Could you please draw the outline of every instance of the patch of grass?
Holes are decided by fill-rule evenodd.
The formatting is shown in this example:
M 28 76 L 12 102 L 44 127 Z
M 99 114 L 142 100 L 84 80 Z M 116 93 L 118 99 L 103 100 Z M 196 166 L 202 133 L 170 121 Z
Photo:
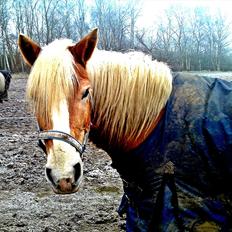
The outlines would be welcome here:
M 119 188 L 116 186 L 99 186 L 101 187 L 97 187 L 95 191 L 99 193 L 115 193 L 120 194 L 120 188 Z

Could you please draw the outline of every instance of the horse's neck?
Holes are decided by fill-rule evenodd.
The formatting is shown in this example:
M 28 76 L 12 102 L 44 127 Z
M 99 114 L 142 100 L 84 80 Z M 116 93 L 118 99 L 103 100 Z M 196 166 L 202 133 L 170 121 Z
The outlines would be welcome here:
M 126 147 L 118 143 L 117 144 L 115 140 L 113 144 L 112 143 L 112 142 L 107 134 L 103 133 L 101 128 L 96 126 L 93 122 L 91 125 L 91 128 L 89 137 L 91 141 L 97 145 L 97 147 L 101 148 L 110 154 L 114 154 L 123 152 L 127 152 L 137 147 L 146 140 L 146 138 L 150 135 L 162 118 L 164 114 L 165 110 L 164 108 L 160 113 L 158 117 L 154 119 L 153 123 L 149 129 L 143 133 L 137 138 L 136 139 L 128 140 L 127 143 Z
M 89 71 L 90 77 L 93 87 L 93 98 L 94 102 L 93 113 L 93 126 L 91 139 L 97 144 L 114 148 L 120 148 L 124 150 L 129 150 L 136 147 L 147 138 L 147 137 L 157 124 L 162 115 L 162 111 L 171 93 L 171 76 L 169 68 L 164 64 L 153 61 L 139 53 L 130 55 L 113 52 L 98 53 L 98 56 L 92 59 Z
M 165 110 L 165 108 L 163 108 L 158 115 L 158 117 L 156 118 L 154 118 L 154 120 L 150 127 L 145 131 L 137 138 L 131 141 L 130 142 L 128 145 L 128 150 L 130 150 L 134 149 L 140 145 L 142 143 L 143 143 L 146 138 L 150 135 L 162 118 L 164 114 Z

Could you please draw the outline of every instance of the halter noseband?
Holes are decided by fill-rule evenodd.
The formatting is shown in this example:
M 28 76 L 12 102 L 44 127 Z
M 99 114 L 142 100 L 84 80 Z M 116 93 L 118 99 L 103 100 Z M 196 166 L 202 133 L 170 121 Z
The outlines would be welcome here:
M 83 143 L 81 143 L 72 136 L 66 133 L 61 131 L 52 130 L 49 130 L 45 131 L 40 131 L 38 137 L 38 146 L 47 154 L 45 144 L 41 141 L 44 140 L 58 140 L 63 141 L 71 145 L 75 148 L 78 153 L 79 151 L 81 158 L 82 156 L 82 155 L 85 150 L 89 132 L 86 132 L 85 136 L 84 137 Z

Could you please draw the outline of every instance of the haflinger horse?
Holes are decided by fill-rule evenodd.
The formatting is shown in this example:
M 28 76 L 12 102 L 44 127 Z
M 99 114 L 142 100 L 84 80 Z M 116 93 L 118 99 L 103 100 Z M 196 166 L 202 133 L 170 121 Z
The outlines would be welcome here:
M 140 52 L 123 53 L 95 49 L 97 38 L 97 29 L 93 31 L 75 44 L 68 40 L 58 40 L 42 48 L 30 39 L 20 34 L 19 45 L 24 58 L 32 67 L 27 86 L 27 95 L 32 103 L 40 130 L 39 141 L 47 156 L 46 175 L 56 193 L 72 193 L 78 189 L 83 173 L 83 166 L 81 157 L 89 130 L 89 138 L 99 147 L 108 152 L 112 159 L 112 166 L 117 169 L 122 179 L 125 193 L 118 211 L 120 215 L 127 214 L 126 231 L 232 231 L 232 225 L 232 138 L 232 83 L 223 80 L 182 74 L 172 72 L 166 64 L 154 60 Z
M 0 103 L 2 103 L 4 99 L 4 101 L 7 101 L 8 99 L 8 91 L 10 84 L 10 82 L 12 77 L 9 71 L 5 70 L 0 70 Z

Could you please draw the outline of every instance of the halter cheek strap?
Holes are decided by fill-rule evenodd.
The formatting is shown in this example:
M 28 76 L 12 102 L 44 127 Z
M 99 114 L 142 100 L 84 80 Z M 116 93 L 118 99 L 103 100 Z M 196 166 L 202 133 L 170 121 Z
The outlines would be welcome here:
M 44 140 L 58 140 L 63 141 L 71 145 L 75 148 L 78 153 L 79 151 L 81 158 L 82 156 L 82 155 L 85 150 L 89 132 L 86 132 L 85 136 L 84 137 L 83 143 L 81 143 L 72 136 L 66 133 L 61 131 L 52 130 L 49 130 L 45 131 L 40 131 L 38 137 L 38 145 L 47 155 L 45 144 L 41 141 Z

